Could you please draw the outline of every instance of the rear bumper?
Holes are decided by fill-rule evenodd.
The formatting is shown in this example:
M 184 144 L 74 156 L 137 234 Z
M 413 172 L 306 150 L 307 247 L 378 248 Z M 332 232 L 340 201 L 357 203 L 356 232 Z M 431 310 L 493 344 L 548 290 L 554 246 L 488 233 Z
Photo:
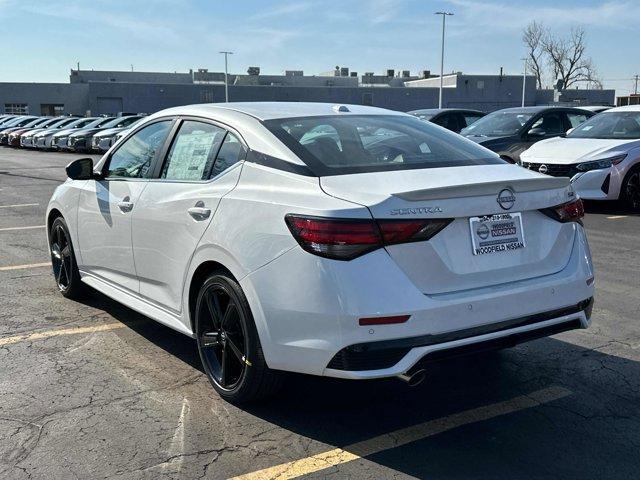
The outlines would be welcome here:
M 437 352 L 490 341 L 507 343 L 526 340 L 528 335 L 558 333 L 553 328 L 586 328 L 589 324 L 589 307 L 580 303 L 594 296 L 593 271 L 591 257 L 583 228 L 577 225 L 570 257 L 564 269 L 554 274 L 518 281 L 500 277 L 496 285 L 444 294 L 426 295 L 419 290 L 384 250 L 375 251 L 349 262 L 341 262 L 319 258 L 296 247 L 242 279 L 240 283 L 249 300 L 267 363 L 271 368 L 312 374 L 354 379 L 390 377 L 405 373 L 424 358 Z M 337 364 L 335 358 L 341 352 L 354 346 L 374 344 L 392 346 L 387 363 L 359 366 Z M 409 314 L 411 318 L 405 323 L 391 325 L 359 326 L 359 318 Z
M 593 305 L 593 298 L 589 298 L 574 306 L 496 323 L 474 327 L 458 331 L 385 341 L 359 344 L 347 347 L 338 352 L 329 363 L 327 368 L 333 375 L 349 377 L 347 372 L 362 370 L 383 372 L 400 364 L 415 363 L 414 358 L 419 358 L 418 364 L 422 364 L 468 354 L 514 346 L 520 343 L 574 329 L 586 328 L 589 322 Z

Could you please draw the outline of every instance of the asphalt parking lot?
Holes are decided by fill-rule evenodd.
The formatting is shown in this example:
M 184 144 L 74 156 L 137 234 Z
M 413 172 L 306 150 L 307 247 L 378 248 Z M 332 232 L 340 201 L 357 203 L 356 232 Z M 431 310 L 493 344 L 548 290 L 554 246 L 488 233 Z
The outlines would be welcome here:
M 354 383 L 292 375 L 283 393 L 266 404 L 240 409 L 219 400 L 202 372 L 194 342 L 96 293 L 81 303 L 65 300 L 57 291 L 49 268 L 43 216 L 52 191 L 65 177 L 63 166 L 79 155 L 20 151 L 0 149 L 0 479 L 99 479 L 240 478 L 244 479 L 333 478 L 517 479 L 522 478 L 628 479 L 640 476 L 640 217 L 613 205 L 587 205 L 586 223 L 597 272 L 597 294 L 591 329 L 560 334 L 504 351 L 442 363 L 433 368 L 424 384 L 410 389 L 396 380 Z

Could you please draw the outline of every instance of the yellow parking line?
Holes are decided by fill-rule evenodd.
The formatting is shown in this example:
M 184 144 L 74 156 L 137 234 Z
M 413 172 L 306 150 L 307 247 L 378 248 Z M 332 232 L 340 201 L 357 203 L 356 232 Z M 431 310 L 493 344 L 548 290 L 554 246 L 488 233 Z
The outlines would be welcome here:
M 463 426 L 535 407 L 571 395 L 571 391 L 559 386 L 554 386 L 536 391 L 528 395 L 519 396 L 508 400 L 472 409 L 398 430 L 340 448 L 335 449 L 302 459 L 285 463 L 261 470 L 234 477 L 230 480 L 261 480 L 274 479 L 283 480 L 295 478 L 379 453 L 383 451 L 401 446 Z
M 608 216 L 605 218 L 609 219 L 613 219 L 611 220 L 618 219 L 627 218 L 627 216 L 625 215 L 618 215 L 614 216 Z
M 46 228 L 46 225 L 40 225 L 39 226 L 35 226 L 15 227 L 10 227 L 0 228 L 0 231 L 11 231 L 20 230 L 35 229 Z
M 104 332 L 127 327 L 127 325 L 119 322 L 118 323 L 114 323 L 85 327 L 81 327 L 51 330 L 33 333 L 0 338 L 0 347 L 17 343 L 24 341 L 31 341 L 44 339 L 59 336 L 73 335 L 89 333 Z
M 22 265 L 4 266 L 0 266 L 0 271 L 8 271 L 26 269 L 44 267 L 51 267 L 51 262 L 47 262 L 45 263 L 24 264 Z
M 28 203 L 24 204 L 20 204 L 6 205 L 2 205 L 1 204 L 0 209 L 7 208 L 15 208 L 24 207 L 35 206 L 39 206 L 39 203 Z

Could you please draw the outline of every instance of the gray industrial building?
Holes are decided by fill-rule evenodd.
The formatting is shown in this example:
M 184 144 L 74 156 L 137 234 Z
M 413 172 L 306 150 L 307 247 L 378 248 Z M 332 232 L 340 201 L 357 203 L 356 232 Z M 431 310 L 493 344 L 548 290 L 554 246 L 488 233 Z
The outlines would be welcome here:
M 22 113 L 56 115 L 65 113 L 81 115 L 115 114 L 121 112 L 139 112 L 150 113 L 173 106 L 187 104 L 221 102 L 225 99 L 224 73 L 200 69 L 182 73 L 71 70 L 70 83 L 0 83 L 0 107 L 6 113 Z M 232 74 L 228 76 L 230 101 L 305 101 L 372 105 L 402 111 L 437 107 L 439 78 L 426 71 L 416 77 L 405 70 L 397 73 L 392 69 L 381 75 L 368 72 L 361 75 L 346 68 L 339 68 L 318 76 L 305 76 L 302 71 L 287 71 L 282 75 L 261 75 L 259 67 L 250 67 L 247 74 Z M 455 73 L 444 77 L 443 103 L 445 107 L 462 107 L 491 111 L 508 107 L 521 106 L 523 76 L 503 75 L 470 75 Z M 525 99 L 526 105 L 543 105 L 557 103 L 580 105 L 613 104 L 615 100 L 615 90 L 536 90 L 534 77 L 527 77 Z

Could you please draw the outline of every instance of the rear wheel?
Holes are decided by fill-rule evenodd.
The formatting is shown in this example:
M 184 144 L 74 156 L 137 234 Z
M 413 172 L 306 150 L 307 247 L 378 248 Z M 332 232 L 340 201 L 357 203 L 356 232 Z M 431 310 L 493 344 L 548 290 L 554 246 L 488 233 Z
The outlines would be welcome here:
M 68 228 L 63 217 L 58 217 L 52 223 L 49 234 L 49 243 L 53 272 L 56 283 L 63 296 L 74 299 L 82 296 L 85 292 L 84 284 L 81 281 Z
M 282 384 L 282 374 L 267 367 L 251 312 L 245 296 L 237 282 L 229 276 L 221 273 L 211 275 L 202 285 L 197 298 L 195 316 L 195 326 L 198 349 L 205 372 L 213 386 L 220 396 L 233 403 L 242 403 L 260 399 L 274 394 Z
M 624 180 L 621 191 L 621 198 L 627 206 L 633 209 L 640 209 L 640 168 L 636 167 L 628 173 Z

